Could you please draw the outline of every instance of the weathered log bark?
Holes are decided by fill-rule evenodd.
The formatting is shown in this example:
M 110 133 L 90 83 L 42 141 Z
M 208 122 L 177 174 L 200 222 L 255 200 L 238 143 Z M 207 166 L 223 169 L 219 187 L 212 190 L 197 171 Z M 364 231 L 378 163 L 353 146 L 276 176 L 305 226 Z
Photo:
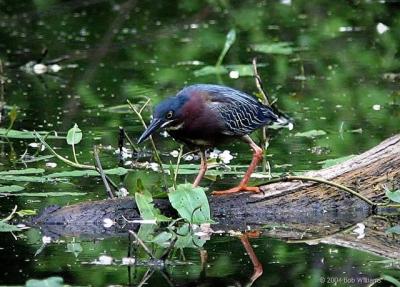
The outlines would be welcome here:
M 371 225 L 371 219 L 367 219 L 371 212 L 371 207 L 363 201 L 343 191 L 320 184 L 305 182 L 282 182 L 261 187 L 265 194 L 242 194 L 230 196 L 209 197 L 212 218 L 219 222 L 213 229 L 230 230 L 245 230 L 249 227 L 285 225 L 285 229 L 275 229 L 265 232 L 270 236 L 286 239 L 324 237 L 321 242 L 336 244 L 366 250 L 375 254 L 391 258 L 399 258 L 400 242 L 397 238 L 383 233 L 390 225 L 380 223 L 379 228 Z M 141 219 L 138 210 L 133 198 L 127 197 L 93 202 L 87 202 L 60 208 L 50 207 L 32 220 L 31 224 L 40 226 L 44 232 L 52 236 L 65 235 L 84 235 L 92 237 L 122 234 L 126 234 L 128 229 L 136 230 L 140 224 L 126 224 L 125 219 Z M 400 134 L 388 139 L 366 152 L 337 165 L 317 171 L 308 172 L 305 176 L 318 177 L 331 180 L 353 188 L 366 197 L 375 201 L 383 200 L 384 193 L 383 184 L 396 188 L 400 188 Z M 364 220 L 369 220 L 367 225 L 367 237 L 363 240 L 355 240 L 356 236 L 350 232 L 341 234 L 340 231 Z M 175 212 L 169 204 L 168 200 L 155 200 L 156 206 L 165 214 L 169 216 L 176 216 Z M 121 224 L 109 228 L 103 227 L 103 221 L 107 217 Z

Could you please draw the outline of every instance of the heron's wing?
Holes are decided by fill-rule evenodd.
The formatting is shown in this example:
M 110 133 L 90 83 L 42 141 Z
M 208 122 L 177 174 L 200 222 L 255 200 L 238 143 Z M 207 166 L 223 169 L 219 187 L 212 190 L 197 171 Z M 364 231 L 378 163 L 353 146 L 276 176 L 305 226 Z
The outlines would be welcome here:
M 260 127 L 271 123 L 278 120 L 278 116 L 270 108 L 261 104 L 254 98 L 242 92 L 226 87 L 220 86 L 208 85 L 206 100 L 206 105 L 217 115 L 220 120 L 224 122 L 226 128 L 222 133 L 229 135 L 235 135 L 239 136 L 248 134 Z

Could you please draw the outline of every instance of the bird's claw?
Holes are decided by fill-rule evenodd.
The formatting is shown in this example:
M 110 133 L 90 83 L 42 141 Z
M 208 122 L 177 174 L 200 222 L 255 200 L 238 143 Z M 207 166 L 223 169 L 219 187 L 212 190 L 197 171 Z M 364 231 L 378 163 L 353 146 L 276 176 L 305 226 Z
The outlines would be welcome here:
M 259 187 L 255 187 L 243 185 L 239 185 L 239 186 L 226 190 L 218 191 L 214 191 L 210 194 L 217 196 L 231 194 L 241 192 L 252 192 L 257 193 L 261 192 L 260 188 Z

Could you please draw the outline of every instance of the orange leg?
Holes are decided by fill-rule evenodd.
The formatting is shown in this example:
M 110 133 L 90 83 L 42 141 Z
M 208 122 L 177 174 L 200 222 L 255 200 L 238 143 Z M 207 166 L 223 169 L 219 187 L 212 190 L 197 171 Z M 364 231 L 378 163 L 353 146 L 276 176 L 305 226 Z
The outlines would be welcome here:
M 248 286 L 251 286 L 253 282 L 263 274 L 263 269 L 262 265 L 258 259 L 249 241 L 249 237 L 245 232 L 240 238 L 241 241 L 246 251 L 250 258 L 253 265 L 254 270 L 252 275 L 250 279 L 250 283 L 252 283 Z
M 262 157 L 263 157 L 263 152 L 261 148 L 255 144 L 253 140 L 248 136 L 244 136 L 243 138 L 250 146 L 253 150 L 253 158 L 249 167 L 239 185 L 233 188 L 227 190 L 219 191 L 215 191 L 211 193 L 214 195 L 222 195 L 240 192 L 241 191 L 248 191 L 257 193 L 261 191 L 260 190 L 259 187 L 251 187 L 247 186 L 247 184 L 249 180 L 252 173 L 253 173 Z
M 207 166 L 206 157 L 204 150 L 200 150 L 199 155 L 200 153 L 201 162 L 200 169 L 198 174 L 193 184 L 193 187 L 197 187 L 199 184 L 201 180 L 204 176 L 207 170 Z

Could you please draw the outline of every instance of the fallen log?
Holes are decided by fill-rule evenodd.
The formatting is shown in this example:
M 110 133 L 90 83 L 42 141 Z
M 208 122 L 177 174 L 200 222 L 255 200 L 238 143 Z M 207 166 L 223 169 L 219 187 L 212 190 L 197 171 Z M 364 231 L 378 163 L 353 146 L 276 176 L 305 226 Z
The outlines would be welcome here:
M 396 237 L 386 234 L 385 230 L 391 226 L 377 217 L 369 217 L 373 211 L 366 202 L 343 191 L 323 184 L 296 181 L 292 182 L 282 182 L 261 186 L 264 194 L 241 194 L 230 196 L 209 197 L 212 218 L 219 223 L 212 228 L 225 231 L 234 230 L 245 230 L 249 228 L 263 228 L 265 235 L 287 240 L 300 239 L 311 239 L 319 242 L 351 247 L 390 258 L 399 258 L 400 240 Z M 128 230 L 138 230 L 139 223 L 127 223 L 126 220 L 140 219 L 139 211 L 132 196 L 77 204 L 63 207 L 51 206 L 47 208 L 39 215 L 32 219 L 30 225 L 39 226 L 46 235 L 53 237 L 66 236 L 80 236 L 92 238 L 111 236 L 125 236 Z M 305 176 L 324 178 L 351 187 L 367 198 L 374 201 L 382 201 L 384 196 L 383 184 L 396 188 L 400 188 L 400 134 L 383 141 L 377 146 L 340 164 L 317 171 L 307 172 Z M 154 204 L 166 215 L 176 217 L 176 213 L 166 199 L 157 199 Z M 362 240 L 357 240 L 355 234 L 350 231 L 356 223 L 366 222 L 366 237 Z M 106 217 L 118 223 L 111 227 L 105 227 L 103 222 Z M 285 226 L 285 228 L 267 228 L 270 226 Z
M 338 213 L 351 210 L 356 210 L 366 213 L 371 212 L 371 206 L 360 199 L 342 190 L 318 183 L 293 181 L 294 182 L 282 182 L 261 186 L 263 193 L 257 194 L 251 194 L 245 193 L 227 196 L 209 197 L 212 217 L 222 222 L 226 217 L 231 221 L 260 223 L 271 220 L 286 221 L 294 220 L 301 223 L 302 219 L 308 222 L 314 217 L 327 212 Z M 386 140 L 369 150 L 344 162 L 325 169 L 307 172 L 304 176 L 321 178 L 333 181 L 352 188 L 365 197 L 374 201 L 382 201 L 384 197 L 384 185 L 395 188 L 400 188 L 400 133 Z M 139 212 L 132 198 L 127 197 L 118 199 L 81 203 L 54 210 L 52 209 L 35 218 L 36 222 L 62 224 L 77 220 L 85 222 L 100 222 L 104 218 L 118 219 L 122 214 L 127 218 L 140 218 Z M 166 199 L 159 199 L 154 201 L 163 214 L 173 214 L 174 211 Z

